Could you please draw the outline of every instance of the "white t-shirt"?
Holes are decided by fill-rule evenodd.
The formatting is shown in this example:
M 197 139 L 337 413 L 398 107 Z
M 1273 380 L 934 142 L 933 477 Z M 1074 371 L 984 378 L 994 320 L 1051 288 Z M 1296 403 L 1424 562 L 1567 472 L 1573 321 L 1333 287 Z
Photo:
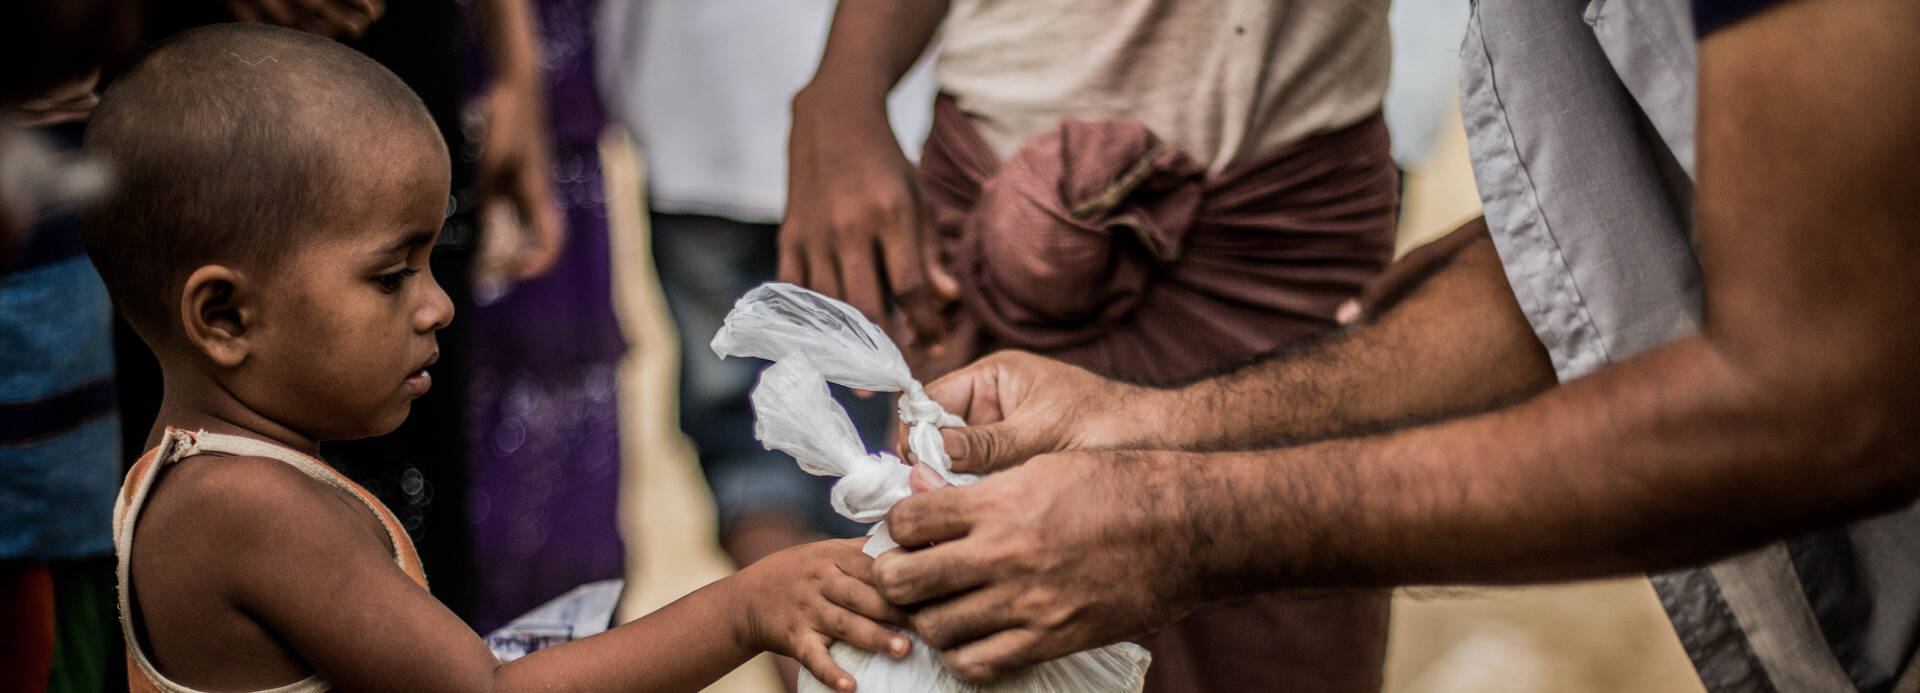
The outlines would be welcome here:
M 603 3 L 597 27 L 599 77 L 610 114 L 636 137 L 647 160 L 650 207 L 663 212 L 705 214 L 758 223 L 778 223 L 785 205 L 790 99 L 813 76 L 823 49 L 835 3 L 831 0 L 633 0 Z M 916 157 L 930 122 L 934 91 L 930 68 L 923 64 L 906 76 L 889 100 L 894 129 L 909 157 Z
M 936 68 L 939 84 L 973 120 L 986 140 L 1004 159 L 1031 135 L 1055 128 L 1061 117 L 1133 119 L 1205 163 L 1212 173 L 1301 139 L 1357 123 L 1379 111 L 1389 76 L 1388 0 L 952 0 Z

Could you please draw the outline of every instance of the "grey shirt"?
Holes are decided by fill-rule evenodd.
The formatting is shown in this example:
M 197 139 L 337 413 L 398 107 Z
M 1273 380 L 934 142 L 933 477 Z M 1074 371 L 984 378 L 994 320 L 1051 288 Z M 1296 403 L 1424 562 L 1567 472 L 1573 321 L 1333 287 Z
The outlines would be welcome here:
M 1515 295 L 1563 383 L 1697 331 L 1702 323 L 1701 276 L 1694 250 L 1692 214 L 1697 47 L 1687 0 L 1479 0 L 1462 46 L 1462 112 L 1485 215 Z M 1711 565 L 1652 577 L 1657 592 L 1708 691 L 1920 691 L 1920 675 L 1911 666 L 1920 619 L 1920 511 L 1919 507 L 1775 544 Z

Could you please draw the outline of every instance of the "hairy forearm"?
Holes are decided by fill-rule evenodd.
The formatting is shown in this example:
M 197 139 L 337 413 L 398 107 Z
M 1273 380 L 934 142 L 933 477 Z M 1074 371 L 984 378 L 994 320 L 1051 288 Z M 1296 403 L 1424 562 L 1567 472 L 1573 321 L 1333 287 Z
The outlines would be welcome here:
M 497 671 L 495 691 L 546 690 L 607 690 L 698 691 L 758 653 L 739 627 L 745 618 L 734 611 L 743 600 L 732 592 L 739 579 L 730 578 L 709 585 L 639 619 L 594 636 L 539 651 L 503 666 Z
M 820 66 L 812 80 L 795 98 L 795 110 L 800 111 L 817 105 L 859 113 L 884 113 L 886 96 L 893 86 L 910 68 L 930 43 L 948 8 L 947 0 L 903 2 L 896 0 L 843 0 L 837 6 Z
M 1696 227 L 1707 320 L 1700 333 L 1617 363 L 1504 410 L 1384 435 L 1272 451 L 1215 456 L 1220 464 L 1184 464 L 1196 480 L 1188 507 L 1205 508 L 1190 528 L 1195 537 L 1234 537 L 1198 559 L 1225 585 L 1283 584 L 1536 581 L 1647 571 L 1708 560 L 1774 539 L 1900 507 L 1920 496 L 1920 436 L 1911 421 L 1920 404 L 1920 325 L 1911 319 L 1911 297 L 1920 294 L 1914 229 L 1920 228 L 1920 130 L 1907 115 L 1920 106 L 1920 80 L 1887 78 L 1834 80 L 1835 74 L 1912 76 L 1920 48 L 1920 12 L 1913 4 L 1830 0 L 1785 4 L 1711 36 L 1701 44 Z
M 1483 222 L 1475 220 L 1465 232 L 1479 234 L 1393 308 L 1369 324 L 1253 366 L 1174 390 L 1136 392 L 1129 408 L 1174 417 L 1148 446 L 1195 449 L 1249 448 L 1369 432 L 1410 421 L 1482 410 L 1535 392 L 1554 383 L 1552 367 L 1512 295 Z
M 1197 558 L 1216 597 L 1288 585 L 1524 582 L 1583 578 L 1653 570 L 1712 559 L 1794 532 L 1895 508 L 1914 499 L 1916 455 L 1893 436 L 1861 426 L 1883 402 L 1835 387 L 1785 387 L 1748 371 L 1705 336 L 1694 336 L 1565 385 L 1506 410 L 1370 438 L 1332 441 L 1289 449 L 1208 456 L 1217 464 L 1189 465 L 1185 507 L 1203 509 L 1186 527 L 1198 536 L 1231 537 Z

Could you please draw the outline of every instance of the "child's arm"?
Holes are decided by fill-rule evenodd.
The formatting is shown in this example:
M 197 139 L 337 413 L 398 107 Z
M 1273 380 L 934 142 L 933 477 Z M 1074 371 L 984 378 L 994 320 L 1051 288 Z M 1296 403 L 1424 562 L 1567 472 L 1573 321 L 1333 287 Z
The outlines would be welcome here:
M 797 658 L 822 681 L 852 683 L 826 654 L 826 646 L 837 638 L 877 652 L 905 653 L 906 639 L 873 621 L 905 622 L 863 579 L 872 560 L 858 551 L 858 540 L 816 543 L 780 552 L 639 620 L 589 638 L 543 650 L 506 665 L 500 664 L 473 631 L 395 566 L 384 535 L 358 504 L 295 479 L 278 479 L 241 498 L 225 498 L 203 516 L 208 537 L 232 548 L 210 576 L 237 607 L 285 642 L 339 690 L 487 691 L 498 690 L 696 690 L 765 649 Z
M 873 560 L 859 551 L 864 539 L 818 542 L 778 552 L 638 620 L 603 634 L 539 651 L 506 666 L 501 680 L 515 684 L 565 680 L 579 672 L 602 669 L 611 674 L 625 670 L 619 680 L 646 690 L 697 690 L 762 650 L 792 656 L 820 680 L 842 691 L 853 691 L 851 678 L 831 659 L 826 648 L 835 640 L 846 640 L 865 649 L 904 657 L 909 646 L 906 637 L 880 626 L 874 620 L 905 624 L 907 618 L 883 599 L 865 580 Z

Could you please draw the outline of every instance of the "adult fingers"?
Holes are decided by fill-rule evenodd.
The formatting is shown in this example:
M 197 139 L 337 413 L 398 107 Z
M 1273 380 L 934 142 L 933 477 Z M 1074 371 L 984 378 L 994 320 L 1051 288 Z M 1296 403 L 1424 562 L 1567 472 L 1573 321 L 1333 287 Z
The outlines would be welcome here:
M 990 356 L 939 378 L 924 387 L 925 393 L 945 410 L 959 416 L 971 425 L 979 425 L 993 423 L 1002 419 L 1004 414 L 997 395 L 997 382 L 1001 369 L 995 366 L 996 357 Z
M 838 258 L 840 262 L 840 278 L 845 300 L 876 324 L 885 326 L 887 322 L 879 268 L 876 262 L 872 242 L 861 234 L 848 234 L 839 239 Z
M 901 546 L 910 548 L 926 546 L 939 542 L 954 540 L 966 536 L 974 522 L 972 509 L 968 502 L 971 489 L 962 487 L 909 496 L 895 504 L 886 517 L 891 535 Z
M 331 39 L 340 38 L 341 28 L 328 21 L 323 16 L 305 13 L 294 27 L 304 32 Z
M 928 644 L 939 649 L 948 649 L 1024 624 L 1031 615 L 1021 613 L 1013 607 L 1010 589 L 991 586 L 957 596 L 949 600 L 923 606 L 912 615 L 911 622 L 913 629 Z
M 803 286 L 829 296 L 842 297 L 839 270 L 832 245 L 819 238 L 814 238 L 805 246 L 806 260 Z
M 942 654 L 941 659 L 950 671 L 963 680 L 978 684 L 990 683 L 1018 670 L 1052 658 L 1041 645 L 1041 637 L 1034 631 L 1023 627 L 1001 631 Z
M 338 0 L 348 7 L 366 16 L 370 22 L 376 21 L 384 15 L 385 5 L 381 0 Z
M 948 482 L 936 471 L 930 466 L 923 462 L 917 461 L 911 464 L 913 468 L 909 479 L 911 491 L 916 494 L 928 492 L 949 486 Z
M 925 269 L 928 282 L 935 295 L 944 303 L 959 299 L 961 291 L 960 282 L 946 268 L 940 257 L 935 227 L 926 208 L 922 207 L 920 211 L 920 218 L 916 227 L 920 235 L 919 251 L 922 255 L 921 262 Z
M 259 18 L 267 23 L 290 27 L 298 26 L 301 19 L 299 12 L 282 0 L 258 0 L 248 3 Z
M 971 473 L 986 473 L 1020 465 L 1035 456 L 1055 451 L 1057 444 L 1046 435 L 1021 421 L 1003 421 L 984 425 L 941 429 L 940 433 L 954 470 Z
M 288 0 L 277 4 L 285 11 L 286 21 L 275 21 L 275 23 L 319 36 L 335 39 L 341 28 L 334 25 L 315 5 L 318 0 Z
M 803 638 L 796 646 L 793 657 L 816 679 L 843 693 L 850 693 L 855 690 L 853 678 L 833 660 L 828 652 L 827 647 L 830 641 L 828 637 L 819 635 L 812 635 Z
M 524 164 L 528 170 L 521 171 L 514 186 L 519 203 L 530 221 L 534 236 L 516 262 L 515 278 L 523 282 L 538 277 L 552 269 L 557 262 L 564 247 L 565 223 L 553 199 L 553 192 L 546 178 L 549 173 L 544 167 L 529 162 Z
M 926 221 L 916 208 L 906 219 L 896 219 L 895 224 L 906 228 L 896 228 L 881 236 L 880 241 L 886 266 L 887 280 L 897 304 L 906 317 L 907 325 L 914 333 L 914 342 L 929 345 L 940 340 L 945 332 L 940 315 L 945 302 L 934 290 L 929 278 L 928 256 L 922 252 L 922 243 L 931 240 L 919 227 Z
M 997 396 L 996 377 L 1000 371 L 989 363 L 992 356 L 936 379 L 925 387 L 924 392 L 944 410 L 962 418 L 971 426 L 993 423 L 999 421 L 1003 414 Z M 902 445 L 899 450 L 902 459 L 911 462 L 920 461 L 908 446 Z M 904 441 L 909 428 L 902 422 L 896 425 L 900 440 Z M 943 442 L 949 442 L 943 434 Z
M 359 37 L 371 22 L 371 18 L 356 8 L 333 0 L 306 0 L 304 4 L 308 14 L 330 28 L 333 36 L 349 39 Z
M 876 562 L 874 586 L 889 602 L 904 605 L 919 604 L 976 588 L 986 583 L 990 577 L 990 567 L 962 541 L 911 552 L 888 553 Z
M 778 258 L 776 275 L 779 281 L 805 286 L 807 249 L 806 234 L 798 227 L 797 223 L 790 220 L 779 228 L 777 234 Z

